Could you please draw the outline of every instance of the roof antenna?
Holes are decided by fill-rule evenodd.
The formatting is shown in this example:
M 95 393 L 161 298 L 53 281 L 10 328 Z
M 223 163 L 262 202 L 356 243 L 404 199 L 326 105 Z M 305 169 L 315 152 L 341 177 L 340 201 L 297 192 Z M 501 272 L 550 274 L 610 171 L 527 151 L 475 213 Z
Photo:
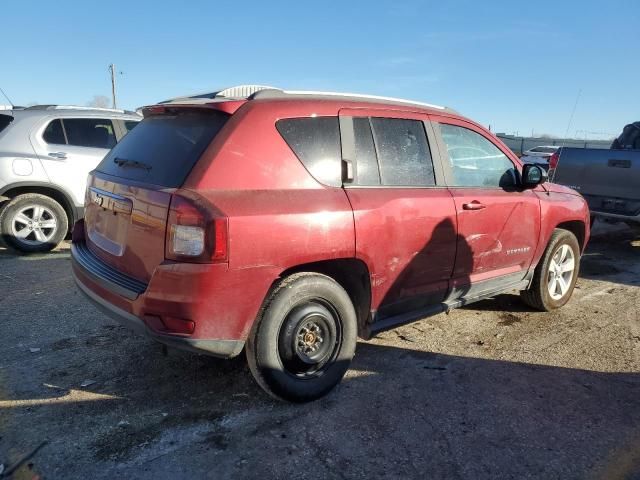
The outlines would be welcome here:
M 564 146 L 571 127 L 576 109 L 581 95 L 582 89 L 579 89 L 573 109 L 571 114 L 569 120 L 560 150 L 560 152 L 556 166 L 554 169 L 551 180 L 553 182 L 555 178 L 556 174 L 557 168 L 560 162 Z
M 8 101 L 12 108 L 12 110 L 15 106 L 14 105 L 4 91 L 0 88 L 0 91 L 2 94 Z

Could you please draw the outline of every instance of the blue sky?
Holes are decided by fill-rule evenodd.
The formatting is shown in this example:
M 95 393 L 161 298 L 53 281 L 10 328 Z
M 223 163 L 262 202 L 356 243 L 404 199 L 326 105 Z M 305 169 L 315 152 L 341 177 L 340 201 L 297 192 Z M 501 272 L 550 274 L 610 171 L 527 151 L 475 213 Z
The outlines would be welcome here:
M 0 84 L 15 104 L 44 103 L 86 104 L 96 95 L 111 96 L 107 65 L 113 61 L 123 74 L 118 76 L 119 107 L 133 108 L 175 96 L 237 84 L 258 83 L 293 89 L 333 90 L 403 97 L 451 106 L 466 115 L 501 132 L 565 134 L 576 97 L 581 92 L 570 134 L 584 136 L 584 131 L 617 134 L 627 122 L 640 120 L 640 63 L 638 53 L 640 38 L 640 2 L 635 0 L 506 2 L 452 1 L 401 1 L 305 2 L 121 1 L 93 2 L 4 0 L 1 5 Z

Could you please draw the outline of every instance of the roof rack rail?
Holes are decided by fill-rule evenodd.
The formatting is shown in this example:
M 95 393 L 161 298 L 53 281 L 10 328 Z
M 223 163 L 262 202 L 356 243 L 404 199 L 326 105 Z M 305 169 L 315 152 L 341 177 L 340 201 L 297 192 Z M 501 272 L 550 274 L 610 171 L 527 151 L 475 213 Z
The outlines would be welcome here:
M 329 98 L 338 97 L 348 100 L 360 101 L 367 100 L 378 101 L 392 104 L 413 105 L 442 110 L 452 110 L 447 107 L 405 99 L 391 97 L 363 94 L 326 91 L 305 91 L 270 89 L 270 90 L 257 92 L 251 97 L 252 99 L 269 98 L 286 98 L 292 96 L 304 96 L 325 97 Z
M 95 111 L 99 111 L 117 113 L 131 114 L 135 114 L 137 113 L 128 110 L 107 108 L 97 107 L 81 106 L 67 105 L 43 104 L 44 105 L 36 105 L 30 106 L 25 108 L 25 110 L 72 110 Z
M 453 110 L 443 106 L 392 97 L 326 91 L 307 91 L 285 90 L 274 87 L 261 85 L 240 85 L 210 92 L 197 94 L 188 96 L 176 97 L 158 103 L 161 104 L 169 104 L 173 103 L 190 104 L 201 104 L 232 99 L 244 99 L 248 100 L 261 99 L 284 99 L 299 96 L 305 96 L 314 97 L 322 99 L 331 99 L 339 97 L 345 100 L 358 101 L 365 101 L 369 100 L 393 105 L 416 106 L 449 111 Z

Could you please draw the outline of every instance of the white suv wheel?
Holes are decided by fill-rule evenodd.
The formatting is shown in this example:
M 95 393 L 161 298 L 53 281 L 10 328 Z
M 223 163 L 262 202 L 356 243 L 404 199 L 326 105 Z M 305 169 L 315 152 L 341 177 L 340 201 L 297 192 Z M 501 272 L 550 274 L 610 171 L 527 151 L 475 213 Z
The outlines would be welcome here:
M 58 219 L 53 211 L 42 205 L 35 204 L 33 205 L 28 205 L 16 211 L 11 220 L 12 230 L 12 234 L 18 241 L 27 245 L 39 245 L 50 241 L 56 234 L 58 227 Z
M 0 211 L 0 232 L 5 243 L 10 246 L 22 252 L 45 252 L 53 249 L 64 239 L 69 229 L 69 223 L 66 212 L 58 202 L 46 195 L 31 193 L 14 196 Z

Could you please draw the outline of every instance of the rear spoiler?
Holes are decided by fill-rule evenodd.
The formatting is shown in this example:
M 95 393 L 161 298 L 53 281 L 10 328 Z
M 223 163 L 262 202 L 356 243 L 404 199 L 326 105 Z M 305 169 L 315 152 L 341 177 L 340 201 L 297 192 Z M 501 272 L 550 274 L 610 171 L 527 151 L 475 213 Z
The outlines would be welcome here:
M 217 110 L 231 115 L 235 113 L 242 105 L 246 103 L 246 100 L 230 100 L 214 99 L 207 102 L 185 100 L 184 102 L 167 104 L 159 104 L 142 107 L 142 113 L 145 118 L 154 115 L 160 115 L 180 109 L 196 109 Z

